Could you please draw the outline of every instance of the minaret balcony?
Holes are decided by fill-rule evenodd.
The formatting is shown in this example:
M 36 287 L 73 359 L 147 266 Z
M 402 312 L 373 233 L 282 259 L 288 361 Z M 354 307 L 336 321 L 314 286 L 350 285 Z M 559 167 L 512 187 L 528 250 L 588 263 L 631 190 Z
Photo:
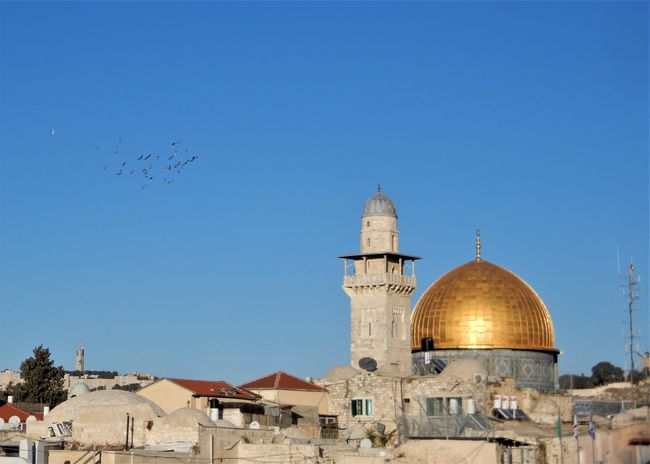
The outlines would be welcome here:
M 415 276 L 407 276 L 398 274 L 386 273 L 361 274 L 350 276 L 344 276 L 344 287 L 369 287 L 385 285 L 396 285 L 416 288 L 416 280 Z

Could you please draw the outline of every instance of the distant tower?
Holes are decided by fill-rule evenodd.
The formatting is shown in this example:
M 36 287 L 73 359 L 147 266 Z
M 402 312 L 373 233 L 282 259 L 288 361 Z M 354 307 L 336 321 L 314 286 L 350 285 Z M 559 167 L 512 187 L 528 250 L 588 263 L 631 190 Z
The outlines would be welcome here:
M 75 364 L 75 371 L 78 371 L 83 373 L 85 370 L 85 359 L 84 348 L 81 344 L 77 350 L 76 349 Z
M 351 364 L 355 367 L 360 367 L 359 360 L 370 357 L 376 361 L 379 368 L 392 366 L 392 370 L 407 375 L 411 373 L 411 350 L 410 329 L 411 297 L 416 288 L 416 283 L 414 262 L 418 257 L 399 254 L 399 237 L 396 208 L 391 200 L 382 193 L 379 186 L 376 194 L 367 200 L 362 216 L 360 254 L 341 256 L 344 261 L 344 279 L 343 288 L 351 301 Z M 406 264 L 410 264 L 411 275 L 404 275 Z M 351 259 L 353 266 L 348 266 Z
M 635 369 L 634 357 L 638 354 L 638 344 L 634 341 L 640 337 L 634 326 L 633 321 L 633 314 L 635 311 L 635 301 L 639 299 L 638 294 L 638 288 L 640 281 L 634 278 L 634 273 L 635 269 L 631 261 L 627 268 L 627 283 L 624 289 L 624 294 L 627 298 L 627 308 L 629 328 L 628 326 L 629 345 L 627 346 L 630 362 L 630 369 L 629 374 L 631 383 L 635 381 L 634 375 Z

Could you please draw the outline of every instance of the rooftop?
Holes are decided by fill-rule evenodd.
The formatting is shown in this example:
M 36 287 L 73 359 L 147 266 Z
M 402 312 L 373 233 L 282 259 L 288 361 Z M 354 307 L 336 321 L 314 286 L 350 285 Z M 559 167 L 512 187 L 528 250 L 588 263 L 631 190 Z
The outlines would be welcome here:
M 166 378 L 162 380 L 167 380 L 192 391 L 196 396 L 223 397 L 254 401 L 259 398 L 259 396 L 241 387 L 234 386 L 224 381 L 216 381 L 200 380 L 173 378 Z
M 291 390 L 296 390 L 319 391 L 319 392 L 326 391 L 323 387 L 307 382 L 299 378 L 281 371 L 276 372 L 268 375 L 251 381 L 239 386 L 242 388 L 251 389 L 268 389 Z

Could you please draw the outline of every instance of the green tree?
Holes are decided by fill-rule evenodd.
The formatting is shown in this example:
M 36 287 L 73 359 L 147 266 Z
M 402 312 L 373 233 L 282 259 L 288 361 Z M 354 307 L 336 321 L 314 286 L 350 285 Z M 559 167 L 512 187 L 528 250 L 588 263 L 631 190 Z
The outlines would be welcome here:
M 572 389 L 581 389 L 592 388 L 594 385 L 591 377 L 587 377 L 581 374 L 580 376 L 572 374 L 566 374 L 559 377 L 559 384 L 560 388 L 565 390 Z
M 614 365 L 609 362 L 600 362 L 592 367 L 592 380 L 595 385 L 602 385 L 613 382 L 620 381 L 624 380 L 624 373 L 622 369 Z
M 127 391 L 134 392 L 140 389 L 141 385 L 138 383 L 133 383 L 122 386 L 118 385 L 120 384 L 116 384 L 111 388 L 114 390 L 122 390 Z
M 7 394 L 13 395 L 17 401 L 40 403 L 46 403 L 52 408 L 67 399 L 67 393 L 64 387 L 64 370 L 62 366 L 54 367 L 54 362 L 50 358 L 50 350 L 41 345 L 33 349 L 33 356 L 26 359 L 22 362 L 20 367 L 23 383 L 11 385 L 7 388 Z

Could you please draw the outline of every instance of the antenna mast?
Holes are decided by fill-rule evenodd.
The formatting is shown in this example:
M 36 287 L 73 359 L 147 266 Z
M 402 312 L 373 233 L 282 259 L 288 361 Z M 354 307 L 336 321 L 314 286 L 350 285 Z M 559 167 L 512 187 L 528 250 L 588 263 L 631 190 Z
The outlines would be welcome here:
M 634 279 L 634 271 L 635 269 L 631 261 L 627 268 L 627 283 L 625 292 L 625 296 L 627 296 L 627 309 L 629 321 L 629 344 L 630 366 L 630 381 L 633 382 L 634 368 L 634 356 L 637 352 L 634 345 L 635 333 L 633 327 L 633 318 L 634 304 L 635 300 L 638 300 L 638 291 L 637 286 L 639 285 L 639 281 Z

